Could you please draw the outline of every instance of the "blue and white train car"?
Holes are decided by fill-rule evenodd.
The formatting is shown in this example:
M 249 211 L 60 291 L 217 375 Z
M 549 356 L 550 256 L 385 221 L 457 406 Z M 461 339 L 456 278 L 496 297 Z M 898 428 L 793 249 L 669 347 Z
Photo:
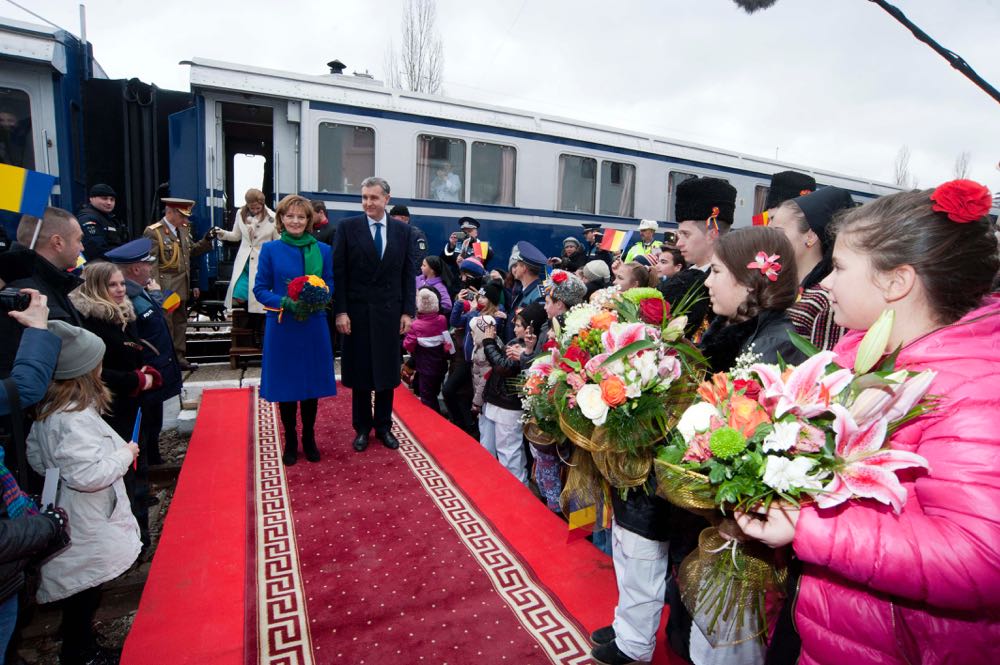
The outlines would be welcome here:
M 360 182 L 375 173 L 391 183 L 392 202 L 405 204 L 428 237 L 432 252 L 440 251 L 460 216 L 471 215 L 482 222 L 480 237 L 495 248 L 499 266 L 517 240 L 528 239 L 550 255 L 558 254 L 563 237 L 580 234 L 580 223 L 596 221 L 607 227 L 634 229 L 638 219 L 657 219 L 662 229 L 672 228 L 673 194 L 678 183 L 694 175 L 724 177 L 738 189 L 736 225 L 748 225 L 763 204 L 772 172 L 790 169 L 811 173 L 821 185 L 835 185 L 850 190 L 860 202 L 899 190 L 891 185 L 660 137 L 517 110 L 388 88 L 367 76 L 341 74 L 305 75 L 202 59 L 188 61 L 194 107 L 171 118 L 171 192 L 176 196 L 188 196 L 208 205 L 212 222 L 220 224 L 228 201 L 240 205 L 243 192 L 233 192 L 232 160 L 239 152 L 264 155 L 266 162 L 264 190 L 276 199 L 293 192 L 325 201 L 332 221 L 360 212 Z

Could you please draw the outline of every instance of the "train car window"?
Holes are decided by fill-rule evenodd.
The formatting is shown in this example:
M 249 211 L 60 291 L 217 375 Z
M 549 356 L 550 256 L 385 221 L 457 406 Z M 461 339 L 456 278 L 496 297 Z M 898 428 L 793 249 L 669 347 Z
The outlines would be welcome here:
M 375 133 L 373 128 L 322 122 L 319 127 L 318 138 L 318 190 L 324 192 L 355 194 L 360 193 L 361 182 L 375 172 Z
M 769 191 L 769 187 L 764 185 L 756 185 L 754 192 L 754 200 L 753 215 L 757 215 L 763 212 Z
M 602 161 L 601 165 L 600 210 L 600 214 L 627 217 L 633 217 L 634 201 L 634 192 L 636 168 L 634 165 L 609 161 Z
M 576 212 L 594 213 L 595 205 L 597 163 L 595 159 L 563 154 L 559 159 L 559 187 L 558 198 L 560 210 Z
M 421 134 L 418 136 L 417 173 L 416 194 L 418 198 L 457 202 L 465 200 L 465 180 L 466 142 L 462 140 Z
M 0 86 L 0 163 L 11 165 L 34 170 L 35 166 L 30 98 L 24 91 Z
M 681 172 L 671 171 L 668 176 L 667 199 L 667 219 L 675 221 L 684 221 L 682 220 L 673 220 L 675 212 L 675 194 L 677 186 L 684 181 L 697 177 L 695 174 Z
M 472 145 L 471 154 L 470 199 L 472 203 L 511 206 L 515 205 L 516 151 L 515 147 L 476 141 Z

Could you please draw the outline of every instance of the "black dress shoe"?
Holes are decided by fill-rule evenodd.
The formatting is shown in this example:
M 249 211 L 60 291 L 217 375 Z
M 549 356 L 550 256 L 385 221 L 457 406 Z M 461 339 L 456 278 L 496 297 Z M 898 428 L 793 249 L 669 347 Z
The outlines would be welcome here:
M 355 438 L 353 442 L 353 447 L 356 452 L 363 452 L 368 447 L 369 439 L 369 435 L 366 431 L 365 433 L 358 433 Z
M 596 630 L 591 634 L 590 639 L 595 646 L 605 645 L 614 641 L 616 636 L 613 626 L 609 625 Z
M 187 361 L 178 361 L 179 368 L 183 371 L 195 371 L 199 367 L 197 363 L 191 363 Z
M 382 442 L 384 446 L 390 449 L 399 449 L 399 441 L 391 432 L 387 431 L 382 433 L 376 433 L 376 437 Z
M 591 659 L 600 665 L 635 665 L 645 662 L 636 660 L 625 654 L 618 648 L 615 641 L 610 641 L 612 642 L 595 647 L 591 652 Z
M 303 433 L 302 438 L 302 445 L 305 457 L 311 463 L 319 462 L 321 458 L 321 455 L 317 447 L 313 433 Z

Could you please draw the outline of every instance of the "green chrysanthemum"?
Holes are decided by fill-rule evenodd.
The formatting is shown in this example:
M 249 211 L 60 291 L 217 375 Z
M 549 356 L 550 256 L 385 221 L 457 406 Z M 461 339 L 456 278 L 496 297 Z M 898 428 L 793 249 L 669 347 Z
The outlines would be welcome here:
M 634 287 L 623 292 L 623 297 L 636 304 L 638 304 L 643 300 L 651 298 L 663 300 L 663 295 L 658 289 L 649 287 Z
M 730 427 L 723 427 L 713 432 L 710 438 L 709 445 L 711 451 L 713 455 L 721 459 L 730 459 L 737 456 L 746 448 L 747 442 L 746 437 L 740 432 Z

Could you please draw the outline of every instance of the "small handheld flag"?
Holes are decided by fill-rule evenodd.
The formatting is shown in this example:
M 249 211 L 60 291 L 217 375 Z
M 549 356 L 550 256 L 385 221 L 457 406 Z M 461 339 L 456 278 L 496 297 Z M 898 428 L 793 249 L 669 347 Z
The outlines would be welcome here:
M 0 209 L 42 218 L 49 199 L 56 178 L 50 175 L 5 164 L 0 164 Z
M 607 229 L 604 234 L 600 244 L 600 249 L 615 252 L 622 251 L 628 243 L 632 236 L 633 232 L 613 229 Z
M 162 306 L 165 311 L 172 312 L 181 304 L 181 300 L 176 292 L 168 291 L 165 296 Z
M 482 261 L 486 261 L 489 250 L 488 242 L 482 241 L 472 243 L 472 245 L 475 258 L 479 259 Z
M 140 430 L 142 414 L 142 410 L 140 406 L 137 412 L 136 418 L 131 439 L 131 442 L 135 442 L 138 446 L 139 440 Z M 137 457 L 133 464 L 133 468 L 137 470 Z
M 767 226 L 769 223 L 769 213 L 766 209 L 760 213 L 752 217 L 752 224 L 755 226 Z

